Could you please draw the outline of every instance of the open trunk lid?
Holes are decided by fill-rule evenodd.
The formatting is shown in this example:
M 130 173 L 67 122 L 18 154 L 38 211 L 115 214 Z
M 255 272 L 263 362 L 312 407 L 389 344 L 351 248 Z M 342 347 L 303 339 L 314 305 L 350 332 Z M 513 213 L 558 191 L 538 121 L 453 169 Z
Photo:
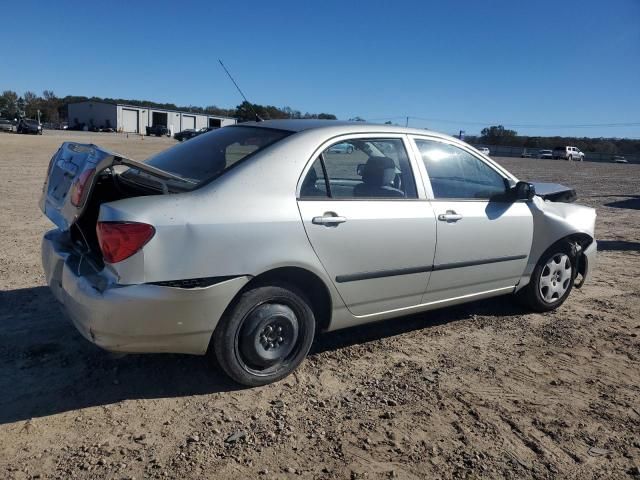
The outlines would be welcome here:
M 39 204 L 42 211 L 56 226 L 63 230 L 68 230 L 84 212 L 93 188 L 102 172 L 116 166 L 127 166 L 144 172 L 160 180 L 164 193 L 168 193 L 167 184 L 161 181 L 176 180 L 183 183 L 195 183 L 141 162 L 130 159 L 92 144 L 82 144 L 71 142 L 64 142 L 51 159 Z

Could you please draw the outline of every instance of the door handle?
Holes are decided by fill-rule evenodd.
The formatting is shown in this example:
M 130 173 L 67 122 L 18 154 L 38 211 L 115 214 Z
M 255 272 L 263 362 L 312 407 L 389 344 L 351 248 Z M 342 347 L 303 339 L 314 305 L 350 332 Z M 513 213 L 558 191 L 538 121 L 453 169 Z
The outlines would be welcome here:
M 346 217 L 342 216 L 338 216 L 335 212 L 327 212 L 322 216 L 317 216 L 312 218 L 312 223 L 318 225 L 325 225 L 330 226 L 339 224 L 347 221 Z
M 443 214 L 439 214 L 438 216 L 438 220 L 441 221 L 452 222 L 456 222 L 462 219 L 463 217 L 462 215 L 458 214 L 453 210 L 447 210 L 447 212 Z

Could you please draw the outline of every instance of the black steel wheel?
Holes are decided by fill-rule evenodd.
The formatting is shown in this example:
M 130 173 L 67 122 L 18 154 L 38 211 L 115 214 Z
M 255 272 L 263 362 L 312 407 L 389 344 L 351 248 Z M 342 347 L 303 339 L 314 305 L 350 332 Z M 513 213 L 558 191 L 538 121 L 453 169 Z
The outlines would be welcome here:
M 242 293 L 221 319 L 213 335 L 212 348 L 218 363 L 229 377 L 241 384 L 249 386 L 259 386 L 280 380 L 296 369 L 307 355 L 315 334 L 315 316 L 304 294 L 292 286 L 283 284 L 259 286 Z

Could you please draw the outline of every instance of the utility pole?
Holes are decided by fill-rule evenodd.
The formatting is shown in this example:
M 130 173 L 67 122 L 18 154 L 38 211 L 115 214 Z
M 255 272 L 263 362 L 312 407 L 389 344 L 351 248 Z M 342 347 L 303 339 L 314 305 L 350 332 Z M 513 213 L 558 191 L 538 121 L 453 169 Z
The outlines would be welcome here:
M 405 127 L 408 127 L 409 123 L 409 116 L 406 117 Z

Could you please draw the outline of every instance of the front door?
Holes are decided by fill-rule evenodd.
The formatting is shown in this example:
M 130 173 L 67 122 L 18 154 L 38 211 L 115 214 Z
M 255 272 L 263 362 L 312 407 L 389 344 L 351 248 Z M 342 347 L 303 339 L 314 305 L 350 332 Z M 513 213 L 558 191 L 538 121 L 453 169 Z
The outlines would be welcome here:
M 499 169 L 475 155 L 469 150 L 435 139 L 415 138 L 416 145 L 424 163 L 433 198 L 432 203 L 437 223 L 437 245 L 432 274 L 423 303 L 493 291 L 508 290 L 516 285 L 525 269 L 531 247 L 533 235 L 533 218 L 526 202 L 508 200 L 506 177 Z
M 300 188 L 298 205 L 307 234 L 313 248 L 349 310 L 356 316 L 364 316 L 413 306 L 419 304 L 428 282 L 435 249 L 436 229 L 433 211 L 428 201 L 418 198 L 414 174 L 408 157 L 404 138 L 378 138 L 364 137 L 335 144 L 324 150 L 307 173 Z

